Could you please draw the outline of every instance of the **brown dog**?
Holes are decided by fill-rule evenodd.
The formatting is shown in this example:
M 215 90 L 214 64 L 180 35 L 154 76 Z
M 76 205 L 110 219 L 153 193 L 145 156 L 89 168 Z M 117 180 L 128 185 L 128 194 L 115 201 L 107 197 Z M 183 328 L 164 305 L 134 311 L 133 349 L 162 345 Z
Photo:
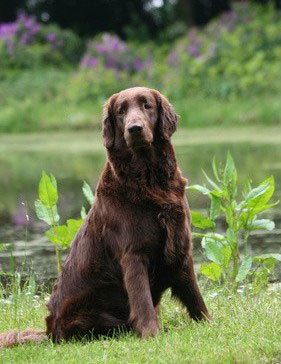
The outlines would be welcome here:
M 186 181 L 178 168 L 170 138 L 176 128 L 178 118 L 171 105 L 158 91 L 146 88 L 136 87 L 114 94 L 107 102 L 104 109 L 103 132 L 104 143 L 107 150 L 107 161 L 96 191 L 95 202 L 74 241 L 69 255 L 55 285 L 48 307 L 50 314 L 46 319 L 47 327 L 47 335 L 56 340 L 85 336 L 90 333 L 94 335 L 110 334 L 113 330 L 122 327 L 133 328 L 142 338 L 158 333 L 157 309 L 164 291 L 171 286 L 172 292 L 186 306 L 191 318 L 198 320 L 209 318 L 208 312 L 198 288 L 193 268 L 189 210 L 185 194 Z

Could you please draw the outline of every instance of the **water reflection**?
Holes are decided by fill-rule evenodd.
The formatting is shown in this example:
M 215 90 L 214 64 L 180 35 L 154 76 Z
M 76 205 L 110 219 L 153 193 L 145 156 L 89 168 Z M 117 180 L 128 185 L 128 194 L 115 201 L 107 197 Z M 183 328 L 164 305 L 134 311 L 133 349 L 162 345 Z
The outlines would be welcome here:
M 105 154 L 101 145 L 93 147 L 93 151 L 85 146 L 71 151 L 71 139 L 67 148 L 50 148 L 44 151 L 36 150 L 18 150 L 0 154 L 0 242 L 15 243 L 15 254 L 18 266 L 21 264 L 23 255 L 26 254 L 33 262 L 33 268 L 45 277 L 53 274 L 55 269 L 53 246 L 46 242 L 42 231 L 46 228 L 44 223 L 39 222 L 34 213 L 34 201 L 37 197 L 38 182 L 43 169 L 56 176 L 60 193 L 59 208 L 63 223 L 65 218 L 78 217 L 82 205 L 88 206 L 81 190 L 83 180 L 85 180 L 95 188 L 105 160 Z M 254 186 L 273 173 L 276 181 L 276 199 L 281 199 L 281 144 L 258 144 L 246 142 L 240 143 L 219 143 L 190 145 L 182 141 L 176 145 L 177 158 L 184 175 L 189 179 L 190 184 L 200 184 L 205 183 L 202 169 L 211 175 L 211 161 L 214 154 L 218 162 L 224 161 L 227 151 L 230 150 L 235 160 L 238 171 L 239 181 L 244 182 L 250 175 Z M 207 198 L 195 192 L 189 191 L 188 196 L 192 209 L 205 208 L 208 202 Z M 271 237 L 262 238 L 256 237 L 262 251 L 274 245 L 274 250 L 280 252 L 281 236 L 277 234 L 274 238 L 274 244 L 266 243 Z M 0 264 L 4 270 L 8 270 L 7 253 L 1 252 Z M 28 222 L 28 242 L 25 244 L 25 229 Z M 29 221 L 25 218 L 29 215 Z

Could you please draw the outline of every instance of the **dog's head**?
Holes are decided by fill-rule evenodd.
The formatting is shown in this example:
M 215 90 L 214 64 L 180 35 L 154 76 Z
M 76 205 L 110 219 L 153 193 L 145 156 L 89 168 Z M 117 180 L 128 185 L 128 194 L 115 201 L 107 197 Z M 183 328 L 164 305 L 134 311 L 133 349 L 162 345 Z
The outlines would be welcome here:
M 126 143 L 127 147 L 133 150 L 149 145 L 158 140 L 169 140 L 171 136 L 176 129 L 178 117 L 171 105 L 164 96 L 157 91 L 152 89 L 141 87 L 135 87 L 120 92 L 111 96 L 104 106 L 103 131 L 104 144 L 108 149 L 120 146 Z

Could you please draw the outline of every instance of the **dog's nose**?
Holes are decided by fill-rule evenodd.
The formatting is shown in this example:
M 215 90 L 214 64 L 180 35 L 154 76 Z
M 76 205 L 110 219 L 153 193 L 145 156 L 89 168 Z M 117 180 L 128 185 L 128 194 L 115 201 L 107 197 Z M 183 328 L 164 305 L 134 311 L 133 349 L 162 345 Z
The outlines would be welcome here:
M 138 124 L 131 124 L 133 125 L 129 126 L 128 130 L 130 134 L 139 133 L 142 131 L 143 127 L 142 125 Z

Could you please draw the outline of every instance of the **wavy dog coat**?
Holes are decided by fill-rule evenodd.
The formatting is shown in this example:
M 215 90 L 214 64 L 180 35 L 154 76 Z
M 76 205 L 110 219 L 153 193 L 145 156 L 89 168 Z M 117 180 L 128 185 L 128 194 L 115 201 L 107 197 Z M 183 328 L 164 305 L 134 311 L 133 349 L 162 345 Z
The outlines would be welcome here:
M 95 201 L 73 242 L 72 247 L 54 287 L 48 306 L 49 314 L 46 320 L 46 335 L 56 341 L 77 337 L 107 335 L 121 327 L 135 330 L 142 338 L 158 333 L 157 310 L 163 292 L 170 287 L 173 293 L 186 307 L 192 319 L 202 320 L 210 317 L 199 290 L 193 268 L 189 209 L 185 194 L 186 181 L 179 170 L 170 138 L 176 128 L 178 119 L 177 115 L 165 97 L 155 90 L 144 88 L 132 88 L 113 95 L 107 102 L 104 109 L 103 128 L 104 144 L 107 150 L 107 160 L 96 190 Z M 7 340 L 6 346 L 20 342 L 19 333 L 14 335 L 14 340 Z M 34 332 L 29 340 L 42 339 L 43 334 Z M 1 342 L 5 347 L 5 338 L 9 334 L 2 334 Z

